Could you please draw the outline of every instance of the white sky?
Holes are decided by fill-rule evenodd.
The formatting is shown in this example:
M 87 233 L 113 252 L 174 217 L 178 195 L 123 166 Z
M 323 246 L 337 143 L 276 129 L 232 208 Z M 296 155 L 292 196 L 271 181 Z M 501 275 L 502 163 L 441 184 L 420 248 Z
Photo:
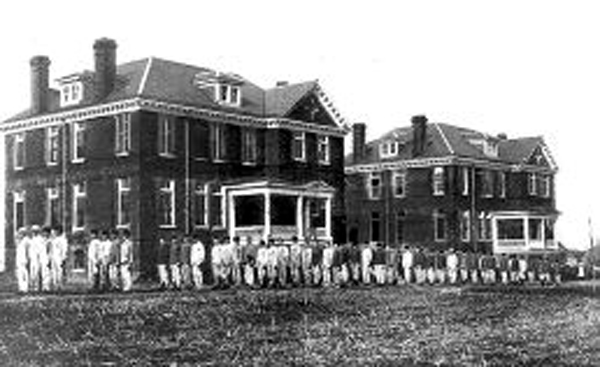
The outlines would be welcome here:
M 558 236 L 568 247 L 583 248 L 588 246 L 588 216 L 600 229 L 600 191 L 596 187 L 600 172 L 594 159 L 600 113 L 597 101 L 600 96 L 600 22 L 598 18 L 600 3 L 593 1 L 456 1 L 374 1 L 364 2 L 311 0 L 295 1 L 106 1 L 21 1 L 2 2 L 0 6 L 0 121 L 28 107 L 29 99 L 29 58 L 42 53 L 52 58 L 51 79 L 93 67 L 92 43 L 99 37 L 113 37 L 119 45 L 117 58 L 119 63 L 150 56 L 154 56 L 238 73 L 264 87 L 274 85 L 277 80 L 296 82 L 318 78 L 341 112 L 349 122 L 359 121 L 368 123 L 368 138 L 373 138 L 394 127 L 409 124 L 412 115 L 425 113 L 431 121 L 452 123 L 494 134 L 505 132 L 510 137 L 543 135 L 560 168 L 557 180 L 557 208 L 563 212 L 558 225 Z

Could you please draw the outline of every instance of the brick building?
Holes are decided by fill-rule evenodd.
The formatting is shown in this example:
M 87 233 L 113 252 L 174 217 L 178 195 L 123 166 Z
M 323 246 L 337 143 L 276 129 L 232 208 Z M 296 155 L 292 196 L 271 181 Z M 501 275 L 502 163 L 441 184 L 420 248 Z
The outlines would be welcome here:
M 555 249 L 554 224 L 558 214 L 555 206 L 554 179 L 557 169 L 549 150 L 541 137 L 507 139 L 505 135 L 493 136 L 469 129 L 441 123 L 428 123 L 426 116 L 414 116 L 410 126 L 398 128 L 366 144 L 365 139 L 366 125 L 356 123 L 353 128 L 353 153 L 347 157 L 345 170 L 347 178 L 346 197 L 347 225 L 349 239 L 361 242 L 378 241 L 400 246 L 405 244 L 436 249 L 454 248 L 472 251 L 515 253 Z
M 56 80 L 56 88 L 49 87 L 49 58 L 40 55 L 31 59 L 31 107 L 2 123 L 6 156 L 6 248 L 7 270 L 11 271 L 14 257 L 13 237 L 16 230 L 27 225 L 61 225 L 70 234 L 105 228 L 129 228 L 136 243 L 136 259 L 143 274 L 153 275 L 158 237 L 179 232 L 199 232 L 208 236 L 221 233 L 257 239 L 272 236 L 285 237 L 315 235 L 321 238 L 336 239 L 343 235 L 344 149 L 343 139 L 347 129 L 327 95 L 316 81 L 294 84 L 280 82 L 274 88 L 264 89 L 238 75 L 151 57 L 117 65 L 116 43 L 108 38 L 94 42 L 94 70 L 75 73 Z M 85 247 L 73 240 L 69 266 L 75 273 L 84 269 Z

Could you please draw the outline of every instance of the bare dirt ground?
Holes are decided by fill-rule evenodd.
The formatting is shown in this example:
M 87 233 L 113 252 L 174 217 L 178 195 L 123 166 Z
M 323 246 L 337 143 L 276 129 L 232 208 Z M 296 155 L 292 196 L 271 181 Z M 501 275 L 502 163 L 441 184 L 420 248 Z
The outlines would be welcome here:
M 440 365 L 454 366 L 525 365 L 549 366 L 560 365 L 600 365 L 600 300 L 598 296 L 550 289 L 532 292 L 491 291 L 441 287 L 400 286 L 396 287 L 345 289 L 245 290 L 190 292 L 155 292 L 109 295 L 6 295 L 0 298 L 0 366 L 123 365 L 158 365 L 181 366 L 212 365 L 397 365 L 419 366 Z

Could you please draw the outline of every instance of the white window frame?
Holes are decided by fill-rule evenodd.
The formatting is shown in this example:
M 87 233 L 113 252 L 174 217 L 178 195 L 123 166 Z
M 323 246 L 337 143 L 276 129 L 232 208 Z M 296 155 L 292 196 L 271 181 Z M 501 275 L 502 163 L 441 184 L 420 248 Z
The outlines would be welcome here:
M 202 223 L 198 223 L 198 216 L 197 218 L 194 213 L 193 226 L 197 228 L 204 228 L 208 226 L 208 219 L 209 221 L 208 214 L 209 209 L 208 202 L 208 198 L 207 194 L 208 190 L 208 185 L 204 183 L 197 183 L 194 188 L 194 193 L 193 191 L 194 199 L 194 205 L 198 204 L 197 203 L 196 198 L 198 196 L 203 196 L 203 208 Z
M 442 242 L 447 241 L 448 235 L 448 227 L 447 218 L 446 214 L 436 210 L 433 214 L 434 230 L 434 241 L 437 242 Z M 438 237 L 439 228 L 438 227 L 439 225 L 438 220 L 443 220 L 444 222 L 444 236 L 442 237 Z
M 13 164 L 14 170 L 20 170 L 24 168 L 25 164 L 26 157 L 25 140 L 25 132 L 23 132 L 14 134 L 13 160 Z M 20 157 L 22 157 L 22 162 L 18 162 Z
M 306 162 L 306 133 L 302 131 L 293 131 L 292 144 L 292 156 L 293 160 L 302 162 Z M 299 148 L 300 155 L 297 154 L 298 152 L 296 148 L 297 144 L 299 144 L 300 150 Z
M 212 124 L 210 128 L 211 140 L 210 138 L 211 150 L 211 157 L 213 162 L 224 162 L 226 157 L 226 148 L 224 132 L 224 128 L 225 126 L 218 122 Z
M 59 191 L 57 187 L 48 187 L 46 190 L 46 222 L 50 227 L 52 224 L 52 207 L 51 202 L 54 200 L 58 200 L 59 209 L 60 211 L 60 200 Z
M 175 207 L 175 179 L 165 179 L 161 184 L 159 191 L 160 195 L 168 194 L 170 197 L 170 204 L 169 223 L 160 223 L 159 226 L 161 228 L 173 228 L 176 226 Z M 160 213 L 162 219 L 162 213 Z
M 85 147 L 85 127 L 84 122 L 74 122 L 72 126 L 73 127 L 72 142 L 72 163 L 81 163 L 85 161 L 85 157 L 78 155 L 78 141 L 80 136 L 82 149 Z
M 217 84 L 215 90 L 215 101 L 220 104 L 231 106 L 239 107 L 241 104 L 242 97 L 241 95 L 242 91 L 240 86 L 227 84 Z M 224 97 L 222 91 L 224 91 Z
M 60 90 L 61 94 L 60 103 L 61 107 L 69 106 L 74 105 L 80 103 L 83 98 L 83 82 L 72 82 L 62 86 Z
M 406 197 L 406 174 L 407 174 L 405 170 L 400 170 L 402 171 L 394 171 L 392 175 L 392 185 L 393 189 L 394 197 L 401 198 Z M 398 190 L 399 186 L 401 188 L 401 192 L 399 195 Z M 399 180 L 401 181 L 401 185 L 397 185 Z
M 492 198 L 494 195 L 494 175 L 492 170 L 484 169 L 486 170 L 481 171 L 481 197 L 486 198 Z M 488 191 L 484 190 L 487 189 Z
M 434 196 L 441 196 L 445 195 L 445 170 L 443 166 L 437 166 L 439 167 L 434 167 L 432 177 L 432 190 Z
M 85 199 L 87 195 L 86 191 L 86 183 L 78 183 L 73 185 L 73 199 L 72 197 L 73 203 L 72 207 L 73 209 L 73 217 L 72 225 L 73 231 L 77 231 L 85 229 L 85 213 L 83 220 L 83 226 L 78 226 L 79 219 L 78 214 L 78 199 Z M 84 206 L 84 212 L 86 208 Z
M 461 223 L 460 227 L 461 231 L 460 235 L 463 242 L 467 242 L 471 240 L 471 215 L 470 211 L 466 210 L 468 211 L 463 211 L 461 214 Z
M 506 172 L 502 171 L 500 171 L 499 174 L 499 184 L 500 188 L 499 197 L 502 198 L 506 198 Z
M 256 129 L 252 128 L 242 128 L 242 162 L 245 164 L 252 165 L 256 164 L 257 160 L 257 144 Z
M 323 135 L 317 135 L 317 153 L 319 164 L 327 165 L 330 164 L 330 141 L 329 136 Z
M 470 181 L 469 168 L 467 167 L 461 167 L 462 187 L 462 195 L 464 196 L 468 196 L 470 191 L 471 182 Z
M 380 149 L 380 154 L 381 158 L 385 158 L 394 157 L 398 155 L 399 148 L 398 150 L 399 145 L 397 141 L 386 141 L 381 143 L 379 147 Z
M 478 236 L 479 240 L 486 241 L 488 241 L 492 239 L 492 237 L 491 218 L 483 211 L 479 213 Z
M 528 192 L 530 196 L 537 196 L 537 182 L 538 176 L 537 178 L 537 173 L 528 173 Z
M 382 190 L 383 192 L 382 184 L 383 184 L 381 172 L 372 172 L 367 175 L 368 182 L 367 183 L 367 195 L 370 200 L 380 200 L 382 196 Z M 375 178 L 378 182 L 377 189 L 377 195 L 374 195 L 375 191 L 374 192 L 375 187 L 373 184 L 373 180 L 375 180 Z
M 552 192 L 551 187 L 552 180 L 550 175 L 543 175 L 541 179 L 542 179 L 543 184 L 543 188 L 542 197 L 546 198 L 550 198 L 552 196 L 551 193 Z
M 158 152 L 159 156 L 167 158 L 175 158 L 175 137 L 176 131 L 175 118 L 172 116 L 164 115 L 160 115 L 158 122 Z
M 129 228 L 131 219 L 131 217 L 129 214 L 129 221 L 125 222 L 123 214 L 124 210 L 128 210 L 131 211 L 131 208 L 124 208 L 123 195 L 129 195 L 129 203 L 131 203 L 131 178 L 118 178 L 117 181 L 117 224 L 117 228 Z
M 59 147 L 60 143 L 59 136 L 59 126 L 51 126 L 46 129 L 45 150 L 45 154 L 46 164 L 49 166 L 53 166 L 58 164 L 59 155 L 60 151 Z M 53 149 L 54 147 L 57 156 L 53 157 Z M 53 143 L 57 145 L 53 146 Z
M 126 156 L 129 154 L 131 147 L 131 113 L 125 113 L 114 116 L 115 122 L 115 152 L 116 156 Z
M 14 191 L 13 194 L 13 223 L 14 233 L 15 233 L 20 229 L 25 227 L 26 225 L 26 216 L 25 195 L 25 191 L 21 190 L 22 191 Z M 22 204 L 23 210 L 23 227 L 17 227 L 17 208 L 18 204 Z

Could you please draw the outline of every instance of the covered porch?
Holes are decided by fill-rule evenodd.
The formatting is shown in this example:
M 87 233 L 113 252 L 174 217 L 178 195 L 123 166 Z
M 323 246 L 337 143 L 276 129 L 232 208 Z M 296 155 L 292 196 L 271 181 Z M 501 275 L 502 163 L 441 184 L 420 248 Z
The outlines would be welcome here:
M 554 231 L 554 227 L 559 213 L 516 212 L 498 212 L 491 214 L 492 218 L 492 229 L 493 249 L 494 253 L 518 254 L 525 253 L 535 253 L 558 250 L 558 245 L 555 240 Z
M 283 182 L 262 181 L 256 182 L 222 186 L 226 207 L 226 220 L 228 233 L 230 237 L 239 236 L 242 241 L 250 239 L 255 243 L 261 240 L 266 240 L 270 237 L 288 240 L 295 236 L 301 240 L 308 238 L 316 238 L 322 240 L 332 240 L 332 202 L 335 192 L 334 188 L 322 182 L 313 182 L 303 185 L 295 185 Z

